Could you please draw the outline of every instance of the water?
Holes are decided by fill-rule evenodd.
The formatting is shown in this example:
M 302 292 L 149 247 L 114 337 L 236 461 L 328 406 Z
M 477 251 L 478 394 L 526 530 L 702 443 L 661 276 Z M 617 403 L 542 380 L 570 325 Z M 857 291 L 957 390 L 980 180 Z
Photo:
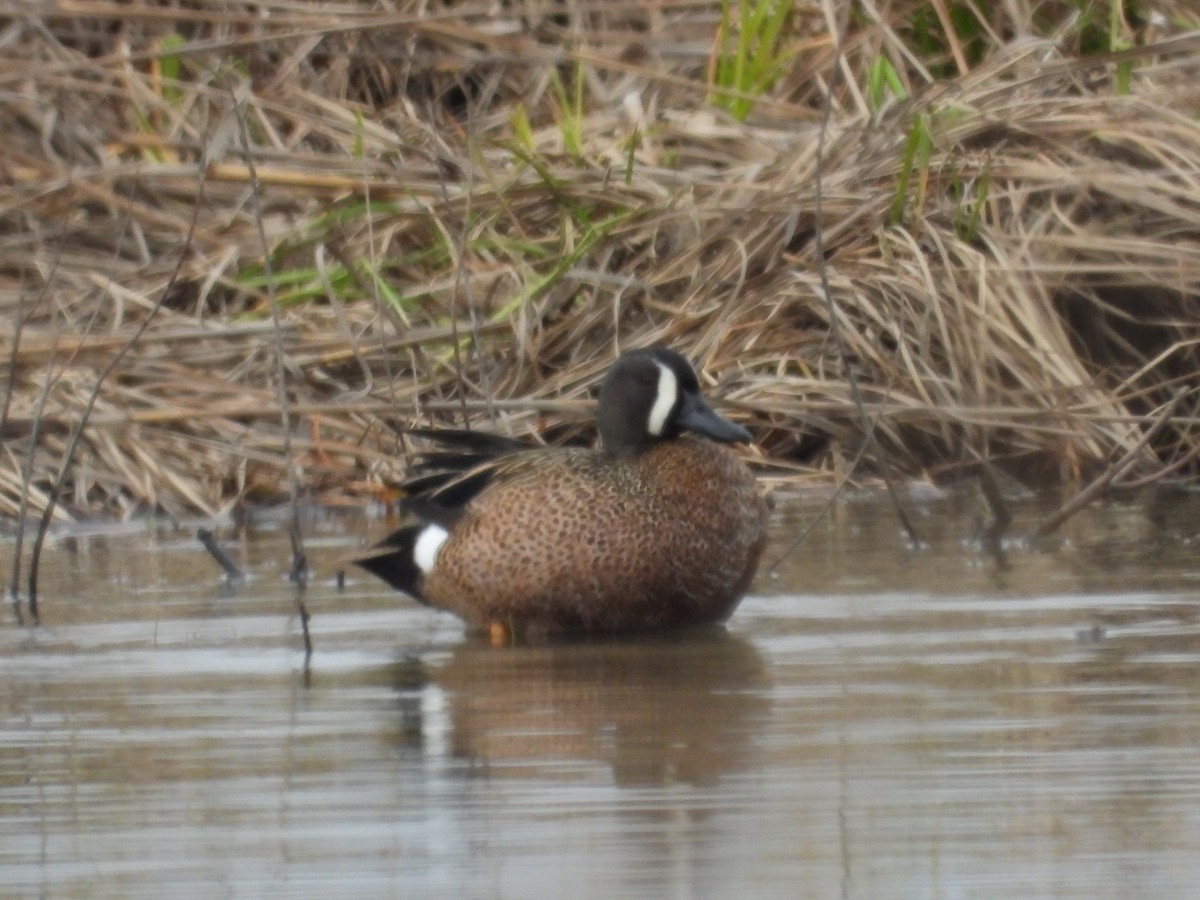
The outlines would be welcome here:
M 5 896 L 796 897 L 1189 897 L 1200 880 L 1200 623 L 1194 550 L 1200 507 L 1188 498 L 1088 509 L 1048 545 L 1009 545 L 1000 559 L 965 544 L 972 508 L 962 496 L 911 503 L 928 546 L 909 549 L 885 500 L 863 495 L 844 499 L 771 574 L 763 574 L 725 631 L 584 645 L 496 649 L 465 640 L 455 620 L 391 595 L 383 585 L 354 574 L 343 591 L 330 578 L 339 558 L 380 526 L 330 515 L 309 524 L 309 553 L 318 575 L 306 594 L 316 652 L 306 673 L 284 536 L 267 524 L 225 542 L 252 575 L 245 587 L 227 588 L 191 534 L 145 528 L 58 540 L 45 559 L 42 627 L 18 626 L 9 607 L 0 626 L 0 877 Z M 818 499 L 781 504 L 769 562 L 817 511 Z M 1032 503 L 1019 511 L 1018 532 L 1045 512 Z M 11 546 L 0 543 L 0 573 L 9 571 Z

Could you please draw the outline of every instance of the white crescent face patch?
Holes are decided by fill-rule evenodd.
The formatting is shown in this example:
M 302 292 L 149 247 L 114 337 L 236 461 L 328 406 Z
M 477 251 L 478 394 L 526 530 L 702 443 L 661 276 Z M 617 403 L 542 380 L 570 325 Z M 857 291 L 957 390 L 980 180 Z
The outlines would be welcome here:
M 428 524 L 418 535 L 413 547 L 413 557 L 414 561 L 423 574 L 427 574 L 432 570 L 436 562 L 438 552 L 448 536 L 448 530 L 436 524 Z
M 667 366 L 661 363 L 656 363 L 660 371 L 655 400 L 650 410 L 647 425 L 647 432 L 654 437 L 662 436 L 668 418 L 679 398 L 678 380 L 674 372 Z

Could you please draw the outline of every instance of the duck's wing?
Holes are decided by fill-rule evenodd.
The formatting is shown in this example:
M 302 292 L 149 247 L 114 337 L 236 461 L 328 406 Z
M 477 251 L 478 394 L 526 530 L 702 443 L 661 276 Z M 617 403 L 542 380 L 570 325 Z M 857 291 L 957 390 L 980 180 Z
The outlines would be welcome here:
M 453 429 L 409 429 L 406 433 L 429 441 L 443 449 L 433 449 L 421 452 L 417 461 L 410 465 L 409 472 L 416 473 L 402 484 L 404 509 L 420 519 L 449 527 L 461 516 L 466 505 L 483 490 L 514 460 L 547 449 L 539 445 L 485 432 Z
M 536 448 L 542 446 L 531 442 L 477 430 L 457 429 L 432 429 L 410 428 L 404 430 L 407 435 L 428 440 L 442 446 L 455 448 L 460 454 L 491 458 L 513 452 Z
M 424 603 L 422 584 L 427 567 L 423 567 L 420 545 L 424 535 L 437 525 L 448 532 L 464 514 L 469 503 L 490 485 L 521 476 L 523 472 L 537 471 L 542 455 L 557 456 L 565 451 L 480 432 L 414 429 L 408 433 L 452 449 L 423 451 L 408 471 L 421 473 L 402 483 L 404 510 L 419 522 L 406 524 L 366 551 L 348 560 Z

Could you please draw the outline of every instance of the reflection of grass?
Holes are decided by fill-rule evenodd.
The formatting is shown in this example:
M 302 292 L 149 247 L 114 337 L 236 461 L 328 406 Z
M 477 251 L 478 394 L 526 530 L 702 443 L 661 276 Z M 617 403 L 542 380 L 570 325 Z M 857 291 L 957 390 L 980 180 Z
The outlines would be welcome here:
M 791 55 L 783 34 L 783 28 L 792 11 L 792 0 L 722 0 L 722 15 L 712 76 L 712 102 L 729 110 L 739 121 L 745 119 L 753 108 L 756 98 L 770 89 L 783 71 Z

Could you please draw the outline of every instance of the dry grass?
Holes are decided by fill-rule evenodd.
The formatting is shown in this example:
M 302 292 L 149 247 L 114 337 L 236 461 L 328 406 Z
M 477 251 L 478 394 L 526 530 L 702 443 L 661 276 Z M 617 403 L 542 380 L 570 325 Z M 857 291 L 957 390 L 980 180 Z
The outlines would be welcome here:
M 280 496 L 290 455 L 303 482 L 326 499 L 372 488 L 402 471 L 401 423 L 462 420 L 518 434 L 544 430 L 546 413 L 571 424 L 546 436 L 585 429 L 592 387 L 617 350 L 662 340 L 688 352 L 712 379 L 710 391 L 756 430 L 769 457 L 838 471 L 863 448 L 864 427 L 832 336 L 823 273 L 881 450 L 901 471 L 952 471 L 981 457 L 1075 476 L 1135 454 L 1129 478 L 1198 473 L 1197 344 L 1200 340 L 1200 18 L 1186 0 L 1138 4 L 1139 21 L 1094 22 L 1076 12 L 1089 4 L 1008 1 L 949 38 L 936 25 L 947 3 L 854 4 L 847 23 L 833 20 L 848 4 L 796 2 L 785 28 L 785 65 L 743 124 L 710 103 L 721 10 L 713 3 L 250 3 L 164 4 L 79 1 L 0 21 L 0 141 L 0 357 L 6 370 L 0 422 L 0 515 L 44 507 L 68 441 L 102 370 L 153 316 L 101 389 L 71 469 L 61 514 L 218 511 L 233 502 Z M 872 74 L 888 70 L 907 96 L 872 88 Z M 282 371 L 293 434 L 285 442 L 278 385 Z M 1169 405 L 1170 419 L 1139 445 Z M 825 273 L 816 253 L 819 211 Z

